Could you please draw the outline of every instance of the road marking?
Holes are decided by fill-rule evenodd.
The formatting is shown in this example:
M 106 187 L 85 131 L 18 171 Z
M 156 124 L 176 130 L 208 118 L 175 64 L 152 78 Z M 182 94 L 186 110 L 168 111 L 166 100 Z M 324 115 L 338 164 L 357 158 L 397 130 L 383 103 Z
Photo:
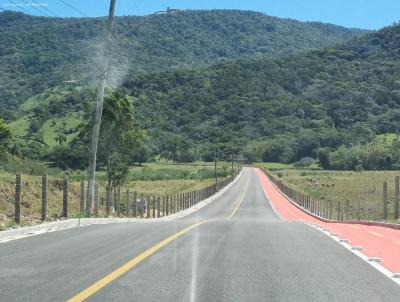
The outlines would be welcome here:
M 97 292 L 104 287 L 112 282 L 144 260 L 174 240 L 195 228 L 211 220 L 206 220 L 201 222 L 194 224 L 180 231 L 158 243 L 118 268 L 76 295 L 68 300 L 66 302 L 80 302 L 85 300 Z M 247 189 L 249 185 L 249 180 L 248 180 L 243 193 L 240 198 L 234 210 L 226 219 L 230 219 L 234 216 L 238 209 L 245 196 Z
M 357 246 L 352 246 L 345 242 L 341 242 L 337 241 L 334 237 L 328 236 L 330 238 L 334 240 L 344 247 L 345 248 L 354 254 L 373 267 L 380 272 L 393 281 L 398 285 L 400 285 L 400 278 L 395 277 L 397 274 L 392 272 L 383 266 L 382 267 L 381 263 L 384 259 L 369 257 L 365 255 L 366 254 L 361 253 L 362 248 Z M 312 227 L 316 228 L 318 230 L 316 227 L 308 223 L 306 223 Z M 328 233 L 322 232 L 323 233 L 329 235 Z
M 239 208 L 241 204 L 244 199 L 245 195 L 247 191 L 250 180 L 248 180 L 242 195 L 241 196 L 236 206 L 232 212 L 226 219 L 228 220 L 232 218 L 235 214 Z
M 210 220 L 207 220 L 194 224 L 178 232 L 163 240 L 155 245 L 134 258 L 121 266 L 117 269 L 104 277 L 68 300 L 66 302 L 78 302 L 86 300 L 88 298 L 113 281 L 122 275 L 153 254 L 179 237 L 183 235 L 197 227 L 209 221 Z
M 368 231 L 369 234 L 379 237 L 385 237 L 381 234 L 376 232 L 370 231 Z
M 354 229 L 359 230 L 360 228 L 355 226 L 349 225 L 348 226 L 348 227 Z

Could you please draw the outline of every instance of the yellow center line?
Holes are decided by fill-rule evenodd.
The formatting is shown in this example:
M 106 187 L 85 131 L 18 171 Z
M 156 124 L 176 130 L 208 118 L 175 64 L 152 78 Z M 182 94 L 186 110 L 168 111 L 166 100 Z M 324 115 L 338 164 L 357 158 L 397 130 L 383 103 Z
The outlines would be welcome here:
M 207 220 L 192 225 L 180 231 L 158 243 L 152 247 L 142 253 L 112 272 L 93 284 L 76 295 L 68 300 L 66 302 L 74 302 L 83 301 L 94 294 L 101 289 L 134 267 L 142 261 L 150 256 L 168 244 L 176 239 L 181 236 L 204 223 L 209 222 Z
M 232 218 L 235 214 L 239 208 L 244 198 L 247 191 L 248 186 L 249 184 L 249 180 L 248 180 L 242 195 L 241 196 L 236 206 L 233 211 L 226 219 L 228 220 Z
M 376 232 L 370 231 L 367 233 L 374 235 L 378 237 L 385 237 L 381 234 Z
M 179 237 L 185 234 L 195 228 L 211 220 L 206 220 L 194 224 L 178 232 L 163 240 L 155 245 L 134 258 L 121 266 L 114 271 L 105 276 L 101 279 L 68 300 L 66 302 L 80 302 L 85 300 L 97 292 L 104 287 L 112 282 L 144 260 L 153 254 Z M 231 219 L 235 214 L 244 198 L 249 184 L 249 180 L 246 185 L 245 189 L 232 213 L 226 219 Z

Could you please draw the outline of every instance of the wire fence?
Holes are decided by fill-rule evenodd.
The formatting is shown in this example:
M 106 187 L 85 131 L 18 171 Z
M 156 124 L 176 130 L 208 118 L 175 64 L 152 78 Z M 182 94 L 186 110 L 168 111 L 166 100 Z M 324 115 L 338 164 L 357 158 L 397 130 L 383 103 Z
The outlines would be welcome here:
M 2 211 L 17 224 L 27 225 L 47 221 L 72 218 L 85 217 L 86 197 L 87 182 L 83 179 L 79 182 L 70 183 L 68 177 L 62 178 L 52 178 L 46 175 L 34 177 L 17 174 L 13 183 L 14 191 L 11 198 L 8 197 L 9 208 Z M 163 217 L 180 212 L 194 205 L 216 193 L 230 183 L 239 173 L 240 169 L 234 169 L 230 176 L 211 185 L 195 190 L 169 195 L 142 193 L 131 187 L 117 187 L 113 188 L 103 183 L 97 183 L 95 187 L 93 210 L 93 217 L 122 217 L 155 218 Z
M 300 192 L 292 188 L 279 179 L 274 176 L 265 169 L 262 169 L 274 185 L 283 193 L 293 201 L 296 205 L 321 218 L 340 221 L 351 220 L 380 220 L 387 221 L 398 220 L 400 215 L 400 185 L 399 176 L 394 177 L 393 185 L 390 189 L 389 184 L 386 180 L 380 185 L 378 184 L 369 190 L 365 191 L 364 198 L 354 201 L 347 200 L 334 202 L 327 200 L 318 200 L 302 192 Z

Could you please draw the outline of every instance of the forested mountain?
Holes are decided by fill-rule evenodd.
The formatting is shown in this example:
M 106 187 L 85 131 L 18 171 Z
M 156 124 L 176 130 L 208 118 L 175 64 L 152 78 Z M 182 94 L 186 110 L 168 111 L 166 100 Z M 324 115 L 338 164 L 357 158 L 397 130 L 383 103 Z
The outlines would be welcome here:
M 182 71 L 173 71 L 135 76 L 124 83 L 130 95 L 134 95 L 138 120 L 142 121 L 162 147 L 161 150 L 168 150 L 198 148 L 200 142 L 206 145 L 216 142 L 228 145 L 245 146 L 248 156 L 256 160 L 291 162 L 299 160 L 304 157 L 316 157 L 319 148 L 334 150 L 342 146 L 350 148 L 356 145 L 365 145 L 374 141 L 377 134 L 399 132 L 400 115 L 400 25 L 396 25 L 336 47 L 310 51 L 295 55 L 272 59 L 262 58 L 220 63 L 207 68 Z M 399 167 L 400 153 L 383 150 L 374 152 L 377 161 L 382 161 L 388 167 L 395 163 Z M 370 163 L 371 168 L 381 164 Z M 165 146 L 166 142 L 174 142 L 169 146 Z
M 210 64 L 218 60 L 233 59 L 266 55 L 271 56 L 294 53 L 309 48 L 319 48 L 347 41 L 366 32 L 327 24 L 282 19 L 248 11 L 222 10 L 213 11 L 183 11 L 175 15 L 156 15 L 140 17 L 130 16 L 116 18 L 115 46 L 113 50 L 114 66 L 111 78 L 116 86 L 126 74 L 134 74 L 139 71 L 148 72 L 195 67 L 201 64 Z M 80 86 L 92 83 L 98 74 L 96 67 L 103 58 L 102 47 L 102 39 L 106 18 L 54 18 L 36 17 L 14 12 L 2 12 L 0 16 L 0 112 L 8 118 L 14 113 L 18 105 L 28 98 L 43 92 L 45 89 L 61 85 L 65 80 L 77 80 Z
M 376 139 L 379 134 L 399 133 L 400 113 L 400 24 L 359 36 L 360 31 L 352 31 L 327 25 L 278 19 L 255 13 L 235 11 L 212 11 L 208 12 L 184 12 L 177 16 L 151 16 L 143 18 L 127 17 L 118 19 L 118 33 L 122 32 L 121 28 L 132 28 L 129 22 L 149 22 L 139 35 L 138 24 L 128 35 L 117 34 L 121 44 L 115 49 L 121 53 L 114 64 L 126 67 L 119 70 L 123 76 L 116 85 L 117 95 L 126 95 L 124 102 L 132 102 L 134 119 L 137 129 L 146 129 L 146 143 L 137 148 L 136 160 L 142 161 L 157 155 L 177 161 L 210 160 L 215 146 L 226 155 L 233 151 L 242 151 L 249 160 L 296 162 L 309 157 L 318 158 L 325 168 L 342 169 L 375 169 L 400 167 L 400 142 L 394 138 L 389 147 Z M 43 75 L 51 81 L 68 74 L 68 79 L 80 79 L 78 83 L 53 85 L 48 83 L 35 92 L 42 91 L 22 103 L 11 126 L 18 136 L 34 138 L 33 142 L 13 146 L 17 152 L 48 161 L 62 163 L 63 167 L 83 167 L 86 162 L 86 142 L 75 135 L 82 130 L 82 117 L 86 120 L 93 108 L 94 87 L 87 84 L 91 76 L 88 56 L 75 65 L 70 62 L 70 53 L 65 57 L 58 57 L 61 63 L 49 72 L 45 64 L 39 64 L 37 68 L 43 67 Z M 100 35 L 103 19 L 65 19 L 61 22 L 93 22 L 99 27 L 92 32 L 84 25 L 84 35 Z M 317 42 L 315 33 L 307 37 L 295 31 L 306 27 L 321 34 L 334 30 L 330 39 Z M 32 87 L 32 79 L 21 76 L 13 84 L 16 91 L 25 85 Z M 80 41 L 90 47 L 92 39 L 86 38 Z M 56 146 L 62 139 L 68 146 Z M 51 147 L 40 148 L 41 141 Z M 13 15 L 16 19 L 33 17 Z M 73 76 L 84 66 L 80 76 Z M 79 34 L 69 39 L 78 41 Z M 35 93 L 31 90 L 26 92 L 27 96 Z M 191 29 L 192 36 L 184 36 Z M 349 40 L 338 45 L 338 40 Z M 266 31 L 266 23 L 272 26 Z M 143 32 L 152 38 L 147 40 Z M 46 18 L 46 22 L 57 22 Z
M 400 150 L 372 147 L 378 134 L 398 132 L 400 117 L 400 74 L 399 45 L 400 24 L 349 41 L 342 45 L 277 57 L 258 57 L 233 60 L 188 69 L 129 73 L 119 89 L 133 100 L 135 120 L 139 128 L 147 130 L 150 139 L 146 148 L 140 150 L 145 156 L 158 155 L 178 161 L 189 161 L 201 158 L 210 159 L 214 146 L 218 145 L 221 150 L 243 150 L 247 158 L 255 160 L 294 162 L 306 157 L 316 158 L 318 154 L 330 159 L 328 168 L 355 168 L 360 157 L 365 156 L 363 149 L 378 162 L 370 162 L 366 168 L 397 167 L 400 163 Z M 55 145 L 54 133 L 61 129 L 71 136 L 70 145 L 71 163 L 79 157 L 77 143 L 72 137 L 77 131 L 81 112 L 86 112 L 94 98 L 92 89 L 70 86 L 60 86 L 32 98 L 21 106 L 22 113 L 27 114 L 14 123 L 16 129 L 25 127 L 27 135 L 47 138 L 47 143 Z M 350 162 L 339 162 L 339 158 Z

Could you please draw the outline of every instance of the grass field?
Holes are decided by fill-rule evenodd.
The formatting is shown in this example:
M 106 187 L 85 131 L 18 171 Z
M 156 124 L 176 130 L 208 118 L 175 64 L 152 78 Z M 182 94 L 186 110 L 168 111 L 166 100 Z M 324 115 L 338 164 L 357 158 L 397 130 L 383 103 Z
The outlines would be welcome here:
M 361 207 L 364 217 L 370 219 L 378 219 L 382 217 L 383 209 L 383 181 L 388 182 L 389 217 L 393 217 L 394 211 L 394 177 L 400 175 L 400 171 L 365 171 L 361 172 L 345 171 L 304 170 L 299 170 L 283 169 L 281 170 L 271 170 L 271 173 L 281 178 L 281 180 L 296 190 L 303 192 L 318 200 L 332 202 L 335 206 L 339 202 L 343 205 L 348 201 L 351 207 L 356 208 Z
M 157 162 L 152 163 L 146 163 L 140 166 L 136 166 L 130 167 L 126 182 L 141 181 L 152 181 L 167 180 L 184 179 L 201 180 L 214 177 L 214 163 L 199 162 L 188 164 L 176 164 Z M 217 169 L 218 177 L 224 177 L 231 173 L 231 169 L 230 163 L 222 162 L 218 162 Z M 83 171 L 75 171 L 69 175 L 73 179 L 79 179 L 87 173 Z M 106 180 L 106 174 L 104 170 L 97 173 L 98 180 Z
M 49 119 L 43 124 L 39 132 L 45 143 L 49 146 L 53 146 L 57 145 L 56 138 L 60 129 L 62 129 L 67 132 L 72 129 L 77 127 L 82 123 L 81 117 L 78 113 L 74 113 L 67 117 Z M 66 135 L 67 143 L 71 141 L 76 135 L 76 134 L 73 130 L 72 133 Z
M 377 136 L 377 140 L 380 144 L 385 146 L 390 145 L 392 145 L 392 143 L 398 141 L 399 139 L 399 138 L 398 134 L 394 133 L 385 133 L 387 134 L 382 134 Z

